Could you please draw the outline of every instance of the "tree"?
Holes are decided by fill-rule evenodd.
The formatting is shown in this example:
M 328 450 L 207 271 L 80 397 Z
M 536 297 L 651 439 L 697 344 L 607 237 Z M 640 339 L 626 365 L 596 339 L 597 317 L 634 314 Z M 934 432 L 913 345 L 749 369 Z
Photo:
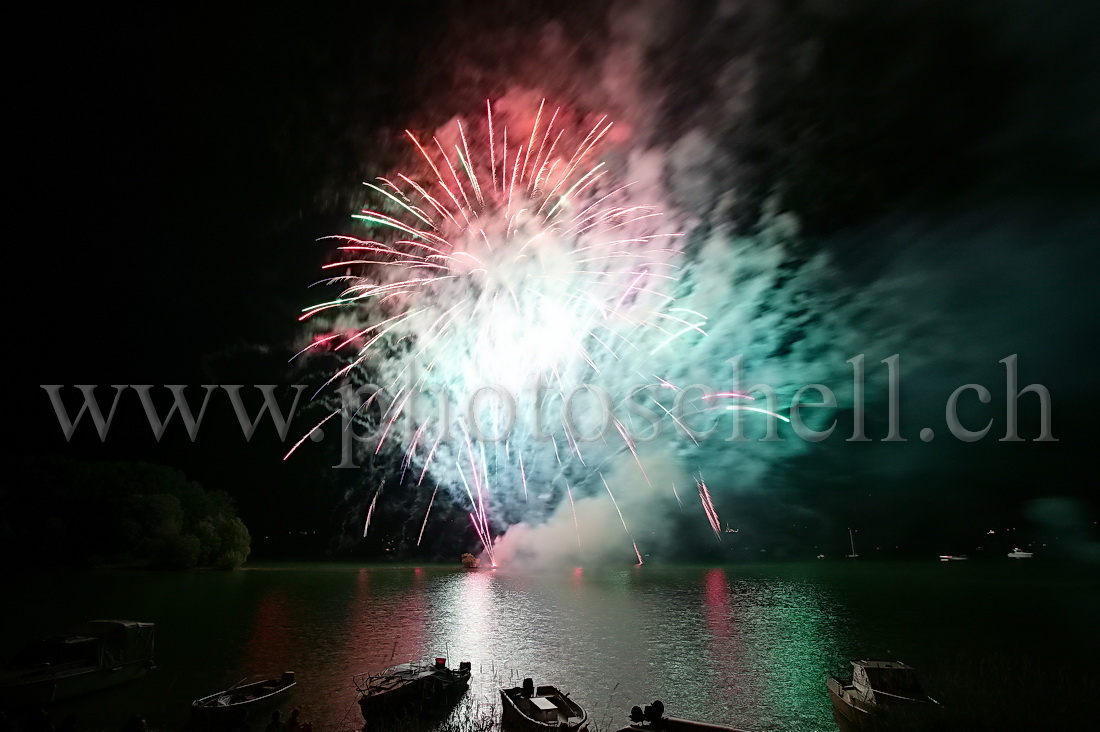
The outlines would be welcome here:
M 185 570 L 196 567 L 238 568 L 250 552 L 250 533 L 237 516 L 231 498 L 222 491 L 209 492 L 177 470 L 156 464 L 116 462 L 86 463 L 59 459 L 51 460 L 29 460 L 13 469 L 12 488 L 0 493 L 0 548 L 32 555 L 38 564 L 129 565 Z

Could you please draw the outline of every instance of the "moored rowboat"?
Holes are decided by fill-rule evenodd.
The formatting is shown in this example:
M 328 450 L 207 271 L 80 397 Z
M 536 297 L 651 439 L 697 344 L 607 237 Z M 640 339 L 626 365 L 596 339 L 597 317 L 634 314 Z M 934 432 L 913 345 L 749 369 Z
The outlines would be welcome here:
M 267 715 L 290 696 L 289 692 L 296 684 L 294 671 L 283 672 L 280 678 L 262 680 L 247 684 L 237 685 L 226 690 L 200 698 L 192 703 L 192 715 L 190 725 L 192 729 L 219 729 L 249 722 L 253 724 L 266 720 Z
M 503 710 L 502 717 L 502 728 L 507 732 L 546 732 L 551 729 L 561 732 L 581 732 L 587 729 L 587 713 L 574 701 L 551 685 L 535 687 L 531 678 L 526 678 L 521 686 L 500 690 Z

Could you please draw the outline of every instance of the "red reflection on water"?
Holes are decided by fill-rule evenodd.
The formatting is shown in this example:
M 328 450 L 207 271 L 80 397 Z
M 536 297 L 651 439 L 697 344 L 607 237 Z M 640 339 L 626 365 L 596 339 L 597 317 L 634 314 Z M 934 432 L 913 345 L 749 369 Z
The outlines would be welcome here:
M 579 585 L 583 583 L 583 568 L 578 566 L 573 569 L 572 573 L 573 585 Z
M 728 579 L 725 570 L 715 567 L 706 573 L 704 584 L 704 609 L 710 637 L 709 649 L 712 664 L 720 684 L 719 688 L 726 690 L 732 695 L 738 686 L 738 671 L 740 667 L 741 649 L 740 638 L 736 633 Z
M 282 671 L 292 669 L 295 656 L 289 607 L 285 596 L 281 590 L 273 590 L 262 597 L 257 604 L 250 626 L 250 632 L 237 671 L 243 675 L 263 674 L 267 676 L 276 675 Z
M 711 631 L 712 638 L 719 637 L 728 638 L 731 634 L 731 627 L 729 589 L 728 580 L 724 570 L 717 567 L 708 571 L 705 576 L 705 606 L 708 625 Z
M 424 646 L 426 635 L 425 570 L 416 567 L 410 577 L 401 570 L 379 570 L 390 573 L 383 577 L 382 592 L 378 592 L 379 587 L 372 588 L 372 576 L 375 570 L 361 569 L 358 574 L 355 597 L 347 610 L 347 627 L 344 659 L 341 665 L 348 671 L 348 676 L 366 672 L 377 672 L 395 664 L 420 658 L 425 654 Z M 403 573 L 408 582 L 407 586 L 386 587 L 390 581 L 400 579 Z

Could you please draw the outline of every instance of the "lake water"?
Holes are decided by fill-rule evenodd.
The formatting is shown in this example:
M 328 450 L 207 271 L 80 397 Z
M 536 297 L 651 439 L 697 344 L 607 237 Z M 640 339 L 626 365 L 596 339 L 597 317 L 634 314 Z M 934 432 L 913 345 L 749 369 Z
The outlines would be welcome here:
M 836 730 L 824 683 L 850 657 L 889 657 L 916 665 L 929 692 L 952 704 L 980 695 L 988 705 L 1021 720 L 1038 701 L 1022 693 L 1038 679 L 1054 682 L 1082 703 L 1077 687 L 1094 683 L 1100 586 L 1090 568 L 1006 560 L 1002 562 L 916 563 L 830 562 L 709 567 L 660 566 L 614 569 L 573 568 L 536 574 L 451 568 L 329 565 L 259 566 L 231 573 L 104 572 L 7 577 L 0 650 L 6 654 L 25 641 L 91 618 L 126 618 L 157 623 L 157 669 L 143 679 L 55 711 L 55 721 L 72 709 L 87 728 L 117 730 L 130 710 L 143 713 L 153 728 L 180 729 L 190 701 L 252 675 L 295 671 L 299 681 L 294 701 L 317 729 L 351 730 L 362 727 L 351 677 L 410 659 L 445 656 L 450 664 L 471 660 L 474 674 L 466 707 L 490 714 L 500 686 L 516 685 L 525 676 L 569 690 L 601 730 L 618 729 L 632 706 L 663 699 L 668 714 L 758 730 Z

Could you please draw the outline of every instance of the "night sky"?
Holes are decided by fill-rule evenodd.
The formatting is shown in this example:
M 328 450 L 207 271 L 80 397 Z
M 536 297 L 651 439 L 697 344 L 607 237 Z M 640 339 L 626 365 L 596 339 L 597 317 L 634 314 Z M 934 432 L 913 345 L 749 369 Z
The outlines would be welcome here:
M 646 4 L 632 15 L 613 3 L 465 2 L 337 3 L 282 12 L 139 5 L 116 10 L 38 8 L 9 29 L 16 50 L 8 81 L 8 200 L 8 460 L 40 456 L 160 462 L 235 498 L 258 557 L 348 551 L 376 558 L 387 541 L 408 544 L 408 515 L 417 529 L 425 496 L 396 489 L 379 509 L 394 528 L 359 546 L 351 538 L 377 477 L 394 469 L 384 458 L 357 475 L 331 470 L 333 449 L 308 449 L 289 461 L 269 422 L 246 444 L 223 392 L 212 397 L 210 420 L 193 445 L 178 424 L 157 444 L 132 392 L 125 394 L 105 444 L 84 424 L 67 444 L 41 384 L 189 384 L 317 384 L 316 376 L 286 365 L 299 333 L 296 318 L 330 250 L 317 237 L 353 230 L 348 216 L 362 203 L 361 181 L 389 170 L 408 153 L 399 138 L 404 128 L 431 129 L 519 86 L 591 106 L 614 43 L 636 48 L 645 146 L 669 152 L 665 172 L 672 202 L 701 221 L 752 236 L 769 205 L 797 215 L 802 227 L 794 259 L 828 255 L 840 287 L 891 303 L 885 314 L 869 314 L 868 368 L 895 350 L 912 359 L 903 397 L 905 443 L 846 444 L 841 436 L 783 462 L 765 487 L 721 495 L 717 507 L 754 535 L 752 546 L 793 558 L 843 550 L 849 525 L 859 527 L 864 548 L 903 546 L 902 554 L 975 552 L 987 530 L 1018 526 L 1030 541 L 1063 536 L 1060 553 L 1075 556 L 1100 517 L 1094 474 L 1098 411 L 1096 281 L 1100 232 L 1100 50 L 1094 42 L 1100 11 L 1090 2 L 819 2 Z M 1003 357 L 1019 353 L 1021 386 L 1042 382 L 1052 394 L 1054 443 L 1003 443 Z M 952 388 L 972 381 L 990 387 L 994 424 L 987 440 L 965 445 L 945 435 L 926 445 L 916 437 L 922 424 L 942 424 L 942 405 Z M 471 538 L 442 531 L 443 509 L 420 557 L 450 556 Z M 680 164 L 688 134 L 703 135 L 713 155 L 703 162 Z M 702 529 L 675 556 L 719 558 Z M 1032 394 L 1021 399 L 1022 436 L 1036 437 L 1038 418 Z M 664 28 L 631 46 L 631 38 L 648 12 Z M 867 421 L 871 436 L 885 434 L 881 409 Z M 751 91 L 733 78 L 739 63 L 751 70 Z M 290 532 L 318 532 L 303 540 L 274 539 Z M 735 200 L 720 210 L 716 201 L 736 189 Z M 851 432 L 842 409 L 838 433 Z

